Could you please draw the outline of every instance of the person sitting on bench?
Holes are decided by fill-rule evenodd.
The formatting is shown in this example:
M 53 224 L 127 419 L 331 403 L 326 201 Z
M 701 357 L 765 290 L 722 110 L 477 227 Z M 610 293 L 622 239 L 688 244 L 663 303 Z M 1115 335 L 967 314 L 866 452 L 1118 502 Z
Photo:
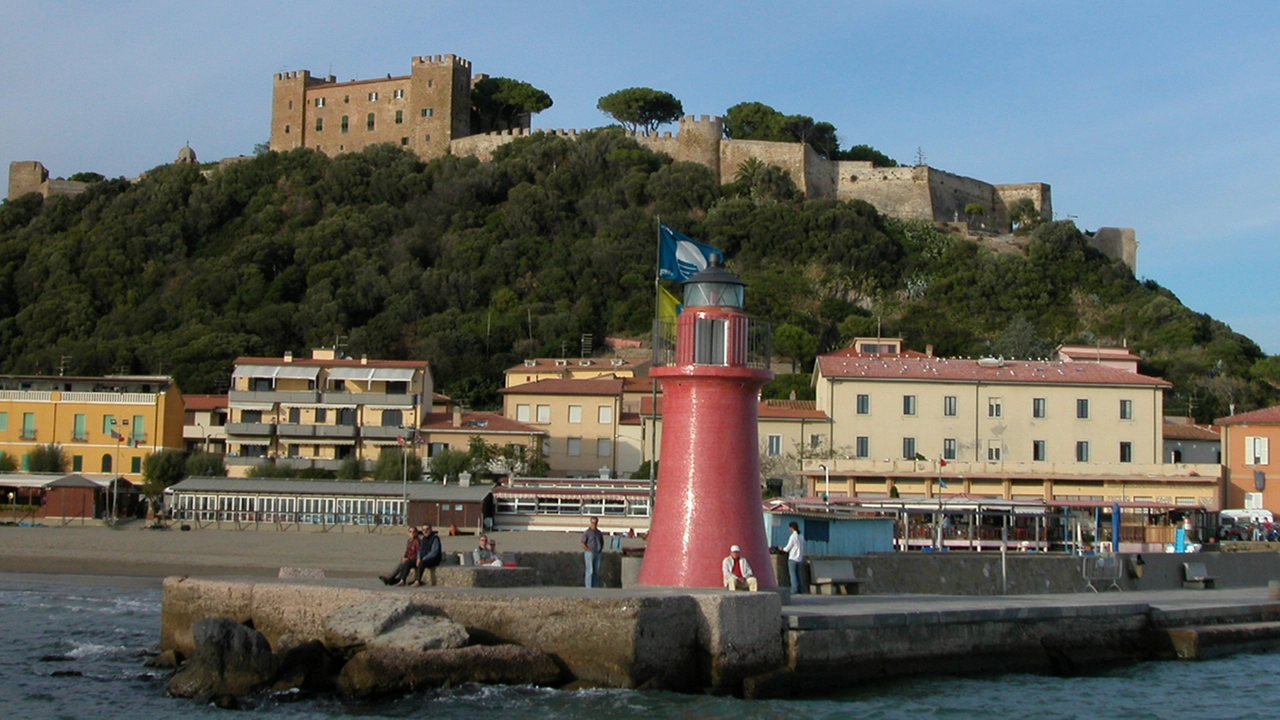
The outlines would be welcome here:
M 732 591 L 741 590 L 747 590 L 754 592 L 758 590 L 758 582 L 747 559 L 741 557 L 741 549 L 737 544 L 730 547 L 730 555 L 723 560 L 722 567 L 725 588 Z

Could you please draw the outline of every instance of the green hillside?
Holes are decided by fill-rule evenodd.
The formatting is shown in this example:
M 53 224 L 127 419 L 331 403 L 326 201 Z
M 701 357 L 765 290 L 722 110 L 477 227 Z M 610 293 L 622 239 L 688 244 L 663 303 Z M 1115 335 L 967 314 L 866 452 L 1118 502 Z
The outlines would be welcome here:
M 1060 342 L 1127 343 L 1145 358 L 1143 370 L 1177 383 L 1167 410 L 1207 418 L 1276 401 L 1275 389 L 1262 378 L 1277 364 L 1249 340 L 1090 249 L 1070 222 L 1044 224 L 1033 231 L 1024 253 L 998 253 L 935 229 L 931 223 L 896 221 L 863 202 L 799 201 L 790 180 L 775 167 L 745 166 L 738 182 L 722 188 L 702 165 L 674 163 L 607 128 L 575 141 L 538 134 L 500 149 L 491 163 L 451 156 L 426 164 L 396 147 L 381 146 L 331 159 L 308 149 L 262 155 L 204 177 L 194 165 L 158 166 L 137 182 L 101 181 L 76 198 L 27 196 L 0 206 L 0 367 L 4 372 L 99 374 L 123 371 L 172 373 L 187 393 L 225 390 L 236 355 L 274 355 L 341 343 L 352 356 L 429 359 L 441 389 L 480 408 L 495 405 L 503 369 L 527 357 L 576 353 L 581 334 L 646 337 L 652 317 L 656 219 L 725 250 L 732 268 L 748 282 L 748 310 L 775 323 L 777 351 L 807 369 L 815 353 L 841 346 L 856 334 L 903 335 L 913 349 L 932 344 L 939 355 L 1041 357 Z

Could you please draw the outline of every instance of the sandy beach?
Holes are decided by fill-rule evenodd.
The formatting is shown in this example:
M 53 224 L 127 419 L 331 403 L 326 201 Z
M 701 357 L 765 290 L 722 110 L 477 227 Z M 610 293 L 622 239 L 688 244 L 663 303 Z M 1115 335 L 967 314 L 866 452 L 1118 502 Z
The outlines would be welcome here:
M 310 527 L 280 531 L 271 526 L 243 529 L 206 527 L 184 532 L 174 527 L 167 530 L 145 529 L 140 522 L 113 528 L 97 525 L 32 527 L 0 526 L 0 572 L 157 577 L 176 575 L 221 576 L 276 576 L 281 567 L 320 568 L 330 577 L 367 577 L 390 571 L 403 553 L 406 537 L 403 530 L 376 532 L 354 527 L 334 528 L 325 533 Z M 500 552 L 547 552 L 580 550 L 579 534 L 555 532 L 499 532 L 492 534 Z M 444 551 L 451 553 L 474 549 L 476 536 L 442 536 Z M 641 541 L 627 540 L 627 546 L 639 545 Z

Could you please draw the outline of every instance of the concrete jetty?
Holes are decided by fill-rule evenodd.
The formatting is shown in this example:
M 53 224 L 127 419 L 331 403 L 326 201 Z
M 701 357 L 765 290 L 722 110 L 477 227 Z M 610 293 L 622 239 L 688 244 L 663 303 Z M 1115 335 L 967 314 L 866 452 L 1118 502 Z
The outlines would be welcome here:
M 364 580 L 303 581 L 170 578 L 164 584 L 162 647 L 191 654 L 191 624 L 204 617 L 225 616 L 252 623 L 274 644 L 285 638 L 319 638 L 323 618 L 333 610 L 391 594 L 440 608 L 484 641 L 516 643 L 551 654 L 575 679 L 610 687 L 705 691 L 753 696 L 830 693 L 878 678 L 904 674 L 991 671 L 1077 672 L 1105 662 L 1205 657 L 1238 649 L 1254 651 L 1280 647 L 1280 603 L 1269 600 L 1267 587 L 982 597 L 929 595 L 800 596 L 783 605 L 781 594 L 657 588 L 596 590 L 563 587 L 387 589 Z

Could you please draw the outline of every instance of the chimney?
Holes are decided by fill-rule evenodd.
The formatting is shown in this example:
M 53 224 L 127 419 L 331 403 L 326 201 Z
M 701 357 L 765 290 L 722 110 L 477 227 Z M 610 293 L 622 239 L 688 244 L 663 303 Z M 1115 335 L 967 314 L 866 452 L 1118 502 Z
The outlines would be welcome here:
M 368 358 L 367 354 L 362 354 L 360 360 L 361 365 L 367 365 L 368 363 Z
M 795 389 L 792 389 L 790 392 L 789 399 L 794 402 L 797 398 L 797 393 Z
M 293 362 L 293 353 L 290 351 L 285 351 L 283 358 L 284 362 L 289 363 Z
M 931 344 L 927 344 L 925 352 L 928 357 L 933 357 L 934 353 L 934 346 Z
M 462 426 L 462 410 L 460 406 L 455 404 L 452 409 L 452 426 L 457 428 Z

